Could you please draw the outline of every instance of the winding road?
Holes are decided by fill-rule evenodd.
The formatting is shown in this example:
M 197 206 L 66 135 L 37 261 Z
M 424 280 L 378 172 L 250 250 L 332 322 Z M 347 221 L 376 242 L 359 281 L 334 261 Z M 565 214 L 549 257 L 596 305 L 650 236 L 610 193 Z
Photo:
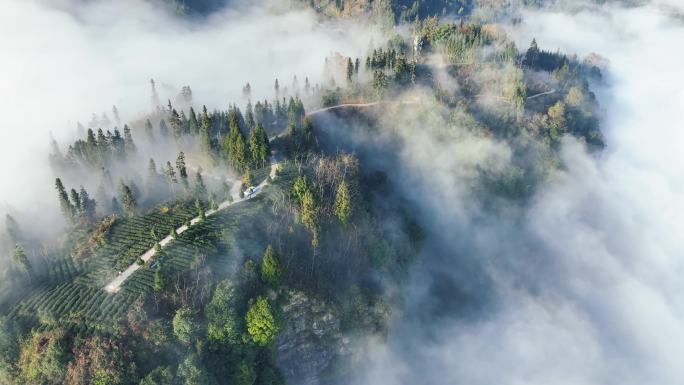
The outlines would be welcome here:
M 378 101 L 367 103 L 347 103 L 318 109 L 308 113 L 307 116 L 311 116 L 320 113 L 338 109 L 350 107 L 369 107 L 384 104 L 418 104 L 420 101 L 401 101 L 397 102 L 387 101 Z M 140 265 L 133 263 L 105 286 L 104 290 L 111 293 L 115 293 L 119 292 L 123 283 L 134 273 L 144 265 Z M 268 183 L 266 180 L 254 188 L 254 192 L 247 196 L 233 200 L 234 201 L 227 200 L 219 204 L 218 210 L 209 210 L 204 214 L 208 217 L 223 209 L 246 200 L 260 193 Z M 155 251 L 152 247 L 139 257 L 146 263 L 155 255 Z M 158 242 L 163 249 L 175 239 L 170 235 Z M 275 162 L 271 164 L 270 176 L 272 180 L 275 178 L 276 170 L 279 163 Z M 189 225 L 184 225 L 176 229 L 177 234 L 181 234 L 189 229 Z M 199 216 L 190 220 L 190 226 L 196 225 L 200 220 Z M 268 139 L 272 141 L 283 134 L 280 134 Z M 553 90 L 547 93 L 556 92 Z M 541 96 L 542 94 L 533 96 Z

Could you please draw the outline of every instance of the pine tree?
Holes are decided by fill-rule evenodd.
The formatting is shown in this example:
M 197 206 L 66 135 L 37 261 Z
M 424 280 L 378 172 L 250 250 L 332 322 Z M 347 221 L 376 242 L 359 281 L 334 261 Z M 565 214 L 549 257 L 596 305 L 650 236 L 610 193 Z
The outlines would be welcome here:
M 145 132 L 149 140 L 154 140 L 153 126 L 152 125 L 151 121 L 148 119 L 146 119 L 145 126 Z
M 183 135 L 187 135 L 190 134 L 189 122 L 184 112 L 184 111 L 181 110 L 180 114 L 181 124 L 181 131 Z
M 170 161 L 167 161 L 166 166 L 164 173 L 168 183 L 171 185 L 177 183 L 177 180 L 175 171 L 172 165 L 171 165 Z
M 70 191 L 71 206 L 72 208 L 73 216 L 76 217 L 80 216 L 82 214 L 81 209 L 81 204 L 80 197 L 78 193 L 73 187 Z
M 151 87 L 151 102 L 153 109 L 155 109 L 160 105 L 160 101 L 156 88 L 155 84 L 154 79 L 150 79 Z
M 137 205 L 136 200 L 131 190 L 127 185 L 122 182 L 120 189 L 121 197 L 121 201 L 123 205 L 123 208 L 127 215 L 131 216 L 135 215 L 137 209 Z
M 319 242 L 318 234 L 319 236 L 320 218 L 320 211 L 317 198 L 313 191 L 308 189 L 304 193 L 302 198 L 301 209 L 302 221 L 312 234 L 312 245 L 316 248 Z
M 112 153 L 119 159 L 125 159 L 125 140 L 122 138 L 118 129 L 114 129 L 114 134 L 111 139 L 112 147 Z
M 270 146 L 268 138 L 262 125 L 259 122 L 250 132 L 249 142 L 250 146 L 251 153 L 251 157 L 254 162 L 259 162 L 263 165 L 267 161 L 271 154 Z
M 206 218 L 205 208 L 202 202 L 199 198 L 197 198 L 195 204 L 198 211 L 198 216 L 200 221 L 204 221 Z
M 355 59 L 354 72 L 356 74 L 358 74 L 359 69 L 360 65 L 360 59 L 358 57 Z
M 123 129 L 124 133 L 124 146 L 126 154 L 132 154 L 136 153 L 137 149 L 134 143 L 132 136 L 131 131 L 128 125 L 126 124 L 125 124 Z
M 32 266 L 22 246 L 17 244 L 14 249 L 12 256 L 13 261 L 18 265 L 20 269 L 29 274 L 30 274 L 32 270 Z
M 188 182 L 188 176 L 185 161 L 185 157 L 184 152 L 181 151 L 178 156 L 176 162 L 176 168 L 177 168 L 181 183 L 184 189 L 188 192 L 189 185 Z
M 115 105 L 112 107 L 112 111 L 116 124 L 119 125 L 120 123 L 120 118 L 118 109 Z
M 347 183 L 344 179 L 340 184 L 337 190 L 334 205 L 334 212 L 336 216 L 344 226 L 347 224 L 352 214 L 353 209 L 352 205 L 350 192 Z
M 181 136 L 183 132 L 182 122 L 178 113 L 175 109 L 171 109 L 171 111 L 169 115 L 169 125 L 170 123 L 172 133 L 175 139 L 179 139 Z M 169 104 L 170 106 L 170 101 Z
M 157 180 L 156 179 L 158 175 L 157 172 L 156 164 L 153 158 L 150 158 L 148 164 L 148 179 L 151 181 Z
M 280 97 L 279 96 L 279 83 L 277 78 L 276 77 L 274 86 L 276 98 Z
M 212 125 L 211 120 L 207 112 L 206 106 L 204 106 L 200 118 L 199 137 L 200 135 L 200 149 L 206 154 L 211 154 L 211 142 L 210 138 L 211 126 Z
M 72 223 L 74 218 L 74 211 L 72 206 L 69 201 L 69 197 L 60 179 L 61 178 L 57 178 L 55 184 L 62 213 L 65 219 L 70 223 Z
M 210 195 L 210 208 L 213 210 L 218 210 L 219 206 L 216 195 L 213 191 Z
M 230 122 L 230 131 L 226 139 L 225 148 L 226 146 L 228 160 L 232 167 L 239 171 L 241 171 L 245 169 L 248 163 L 248 155 L 245 140 L 238 126 L 238 119 L 236 114 L 232 114 Z
M 282 271 L 282 267 L 279 260 L 277 255 L 271 245 L 269 245 L 266 250 L 264 255 L 262 259 L 261 268 L 261 276 L 263 281 L 267 283 L 272 287 L 278 287 L 281 281 Z
M 188 123 L 189 130 L 192 135 L 197 135 L 199 132 L 199 124 L 194 110 L 191 106 L 189 112 L 190 115 Z
M 205 199 L 207 194 L 207 189 L 203 181 L 203 179 L 201 173 L 201 169 L 199 169 L 196 174 L 195 177 L 195 197 L 198 199 Z
M 347 58 L 346 69 L 346 78 L 348 83 L 351 84 L 352 80 L 352 77 L 354 73 L 354 67 L 351 58 Z
M 96 210 L 96 201 L 90 198 L 89 195 L 83 186 L 80 186 L 80 190 L 79 194 L 81 209 L 81 214 L 89 223 L 95 218 Z
M 161 262 L 158 260 L 156 269 L 155 270 L 153 278 L 153 285 L 152 287 L 155 292 L 161 292 L 164 288 L 166 285 L 166 280 L 163 271 Z

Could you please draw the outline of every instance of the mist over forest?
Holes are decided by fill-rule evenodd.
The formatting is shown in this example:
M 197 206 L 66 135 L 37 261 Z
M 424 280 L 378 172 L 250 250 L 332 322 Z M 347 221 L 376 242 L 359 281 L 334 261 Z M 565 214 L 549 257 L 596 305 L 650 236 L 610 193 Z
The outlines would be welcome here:
M 188 385 L 193 384 L 680 384 L 684 378 L 684 283 L 684 187 L 681 107 L 684 103 L 681 43 L 684 39 L 684 6 L 675 0 L 374 0 L 268 0 L 253 2 L 213 0 L 0 0 L 0 112 L 0 164 L 5 165 L 0 200 L 0 384 Z

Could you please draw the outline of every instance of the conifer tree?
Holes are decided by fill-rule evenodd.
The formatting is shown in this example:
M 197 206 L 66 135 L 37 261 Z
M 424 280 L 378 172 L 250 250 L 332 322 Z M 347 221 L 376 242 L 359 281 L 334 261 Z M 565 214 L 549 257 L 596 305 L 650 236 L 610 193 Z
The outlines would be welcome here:
M 30 274 L 32 270 L 32 266 L 22 246 L 17 244 L 14 249 L 12 256 L 13 261 L 18 265 L 21 270 L 29 274 Z
M 282 272 L 282 267 L 279 260 L 277 255 L 271 245 L 269 245 L 266 250 L 264 255 L 262 259 L 261 268 L 261 274 L 262 280 L 268 284 L 272 287 L 276 287 L 280 284 L 281 280 Z
M 125 159 L 125 140 L 122 138 L 118 129 L 114 129 L 114 134 L 111 139 L 112 147 L 112 153 L 119 159 Z
M 228 136 L 226 139 L 226 146 L 228 160 L 232 167 L 239 171 L 243 170 L 246 168 L 248 161 L 248 155 L 245 140 L 240 130 L 237 122 L 237 118 L 233 118 L 230 123 L 230 131 Z
M 254 128 L 256 123 L 255 122 L 253 111 L 252 107 L 251 102 L 248 101 L 246 108 L 246 122 L 247 126 L 250 130 Z
M 207 189 L 203 181 L 203 179 L 201 173 L 201 169 L 199 169 L 196 174 L 195 177 L 195 197 L 198 199 L 205 199 L 207 194 Z
M 166 166 L 164 173 L 168 183 L 171 185 L 177 183 L 177 180 L 175 171 L 172 165 L 171 165 L 170 161 L 167 161 Z
M 176 162 L 176 167 L 178 171 L 178 175 L 180 176 L 180 181 L 184 189 L 188 192 L 189 185 L 188 180 L 188 176 L 185 161 L 185 157 L 184 152 L 181 151 L 178 156 Z
M 126 154 L 134 154 L 137 150 L 132 137 L 131 131 L 128 125 L 126 124 L 125 124 L 123 129 L 124 133 L 124 146 Z
M 210 208 L 213 210 L 218 210 L 219 206 L 217 200 L 216 194 L 213 192 L 212 192 L 209 199 L 210 201 Z
M 171 111 L 169 115 L 169 123 L 171 127 L 171 131 L 175 139 L 179 139 L 181 136 L 183 132 L 182 122 L 178 113 L 175 109 L 171 109 Z
M 250 132 L 249 142 L 250 146 L 252 160 L 256 163 L 259 162 L 263 166 L 270 156 L 271 154 L 270 146 L 268 138 L 262 125 L 259 122 Z
M 154 138 L 153 127 L 151 121 L 148 119 L 146 119 L 145 126 L 145 132 L 148 138 L 148 139 L 153 140 Z
M 112 110 L 113 116 L 115 120 L 115 122 L 118 126 L 120 123 L 120 118 L 118 109 L 115 104 L 114 106 L 113 104 Z
M 340 184 L 337 190 L 334 205 L 334 212 L 336 216 L 344 226 L 347 224 L 352 214 L 352 205 L 350 192 L 347 183 L 344 179 Z
M 320 212 L 318 201 L 316 196 L 311 189 L 307 189 L 304 193 L 302 198 L 301 209 L 302 221 L 312 235 L 312 246 L 317 247 L 319 242 Z
M 79 194 L 81 209 L 81 215 L 87 220 L 85 221 L 91 222 L 95 218 L 96 210 L 96 202 L 93 198 L 92 200 L 89 195 L 83 186 L 80 186 L 80 190 Z
M 180 114 L 181 126 L 181 134 L 186 135 L 190 134 L 189 122 L 184 112 L 184 111 L 181 110 Z
M 157 172 L 156 164 L 153 158 L 150 158 L 148 164 L 148 177 L 150 181 L 151 181 L 155 180 L 158 175 Z
M 351 84 L 352 80 L 352 77 L 354 73 L 354 67 L 351 58 L 347 58 L 346 69 L 346 76 L 347 82 Z
M 189 115 L 190 115 L 188 123 L 189 130 L 192 135 L 197 135 L 199 132 L 199 124 L 194 109 L 190 106 Z
M 131 190 L 127 185 L 122 182 L 120 187 L 121 199 L 125 213 L 130 216 L 135 215 L 137 209 L 137 205 L 136 200 Z
M 72 211 L 74 217 L 78 217 L 82 214 L 81 209 L 81 204 L 80 197 L 78 193 L 73 187 L 70 191 L 70 195 Z
M 150 79 L 151 87 L 151 101 L 152 107 L 156 109 L 160 104 L 160 100 L 157 92 L 154 79 Z
M 60 207 L 63 215 L 66 220 L 70 223 L 72 223 L 74 216 L 74 212 L 70 202 L 69 203 L 69 198 L 67 193 L 62 183 L 60 178 L 57 178 L 55 184 L 56 189 L 58 193 L 58 198 L 60 203 Z
M 204 106 L 200 118 L 199 134 L 200 138 L 200 149 L 206 154 L 211 154 L 211 142 L 210 138 L 211 126 L 212 125 L 211 120 L 207 112 L 206 106 Z
M 157 266 L 154 273 L 153 280 L 153 285 L 152 287 L 154 292 L 161 292 L 164 288 L 166 286 L 166 282 L 165 277 L 163 271 L 162 265 L 160 261 L 158 261 Z

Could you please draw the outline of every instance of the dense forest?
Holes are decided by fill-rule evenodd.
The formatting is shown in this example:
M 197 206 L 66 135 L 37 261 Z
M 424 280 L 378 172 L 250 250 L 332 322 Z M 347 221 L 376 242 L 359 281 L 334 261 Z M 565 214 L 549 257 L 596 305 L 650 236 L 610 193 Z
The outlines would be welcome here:
M 577 138 L 592 151 L 600 151 L 605 144 L 599 126 L 601 115 L 591 85 L 602 81 L 602 60 L 598 56 L 585 59 L 540 47 L 535 40 L 518 48 L 500 25 L 468 16 L 480 5 L 471 0 L 361 2 L 312 0 L 295 6 L 312 7 L 328 17 L 349 17 L 362 14 L 384 14 L 382 22 L 405 27 L 387 32 L 386 41 L 374 41 L 362 58 L 335 51 L 321 63 L 325 79 L 317 85 L 305 79 L 267 79 L 274 84 L 270 95 L 255 95 L 247 78 L 241 84 L 219 85 L 241 89 L 244 98 L 210 111 L 188 85 L 163 99 L 154 79 L 148 84 L 152 108 L 125 121 L 115 105 L 75 125 L 76 138 L 70 143 L 52 142 L 51 163 L 53 192 L 68 230 L 55 239 L 38 239 L 30 222 L 7 213 L 3 232 L 0 307 L 0 382 L 10 384 L 323 384 L 346 383 L 354 372 L 358 340 L 385 337 L 411 267 L 419 263 L 428 231 L 417 214 L 416 199 L 401 188 L 391 169 L 401 143 L 410 139 L 405 128 L 433 133 L 457 150 L 464 136 L 497 140 L 511 147 L 510 161 L 505 168 L 469 168 L 468 192 L 482 209 L 497 211 L 510 201 L 523 206 L 551 171 L 565 167 L 558 151 L 565 135 Z M 219 1 L 171 1 L 180 13 L 211 12 Z

